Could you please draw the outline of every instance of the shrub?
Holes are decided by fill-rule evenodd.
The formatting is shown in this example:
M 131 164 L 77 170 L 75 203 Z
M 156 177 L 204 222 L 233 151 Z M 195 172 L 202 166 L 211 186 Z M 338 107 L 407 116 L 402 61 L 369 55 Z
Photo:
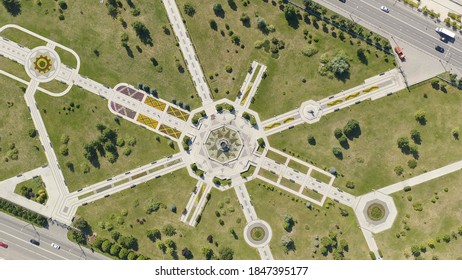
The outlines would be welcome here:
M 308 57 L 310 57 L 318 53 L 318 49 L 317 49 L 313 47 L 309 47 L 302 50 L 302 54 Z
M 165 226 L 164 226 L 162 230 L 165 235 L 168 236 L 174 236 L 176 233 L 176 228 L 169 224 Z
M 354 182 L 350 181 L 347 181 L 346 183 L 346 187 L 350 189 L 354 189 L 355 187 L 355 186 Z
M 400 165 L 396 166 L 395 165 L 394 171 L 398 177 L 399 176 L 402 175 L 404 171 L 404 168 Z
M 454 139 L 458 140 L 459 139 L 460 131 L 459 127 L 455 127 L 457 128 L 452 129 L 451 133 L 454 138 Z
M 342 130 L 340 128 L 336 128 L 334 131 L 334 134 L 337 139 L 339 139 L 343 134 Z
M 408 167 L 412 169 L 416 168 L 417 164 L 417 161 L 414 159 L 410 159 L 408 162 Z
M 343 154 L 341 148 L 337 147 L 333 147 L 332 150 L 333 153 L 335 157 L 339 159 L 343 159 Z
M 309 135 L 307 138 L 307 140 L 309 144 L 314 146 L 315 144 L 316 146 L 316 140 L 314 136 L 313 135 Z
M 421 109 L 417 111 L 414 116 L 415 116 L 416 121 L 418 121 L 421 125 L 425 125 L 427 120 L 426 119 L 426 112 L 422 109 Z
M 191 17 L 194 16 L 195 12 L 196 12 L 194 7 L 191 3 L 187 2 L 189 3 L 185 3 L 183 9 L 184 13 Z

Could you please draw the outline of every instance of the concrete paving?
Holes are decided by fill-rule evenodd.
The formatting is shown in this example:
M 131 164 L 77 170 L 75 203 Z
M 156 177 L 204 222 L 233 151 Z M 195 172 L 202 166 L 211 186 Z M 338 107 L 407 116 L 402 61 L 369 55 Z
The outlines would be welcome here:
M 202 101 L 203 105 L 213 102 L 212 96 L 201 67 L 199 63 L 198 58 L 186 27 L 184 23 L 180 12 L 174 0 L 162 0 L 163 3 L 167 12 L 171 27 L 172 27 L 178 42 L 186 64 L 192 78 L 195 87 Z

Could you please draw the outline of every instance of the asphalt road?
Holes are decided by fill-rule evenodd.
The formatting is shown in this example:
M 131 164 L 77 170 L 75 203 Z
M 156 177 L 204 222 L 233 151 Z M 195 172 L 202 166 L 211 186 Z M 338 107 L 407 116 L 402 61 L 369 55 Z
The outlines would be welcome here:
M 440 41 L 440 36 L 435 30 L 436 27 L 446 27 L 443 22 L 437 23 L 420 13 L 394 0 L 348 0 L 344 3 L 337 0 L 314 0 L 331 8 L 351 19 L 358 24 L 368 26 L 368 24 L 374 26 L 384 33 L 390 35 L 393 41 L 404 41 L 448 63 L 462 71 L 462 36 L 457 31 L 455 41 L 446 43 Z M 438 44 L 446 50 L 443 54 L 434 49 Z M 389 13 L 384 12 L 379 8 L 383 5 L 389 8 Z
M 0 247 L 0 259 L 11 260 L 84 260 L 92 260 L 107 259 L 107 257 L 97 253 L 93 253 L 88 249 L 80 247 L 67 239 L 67 230 L 56 225 L 57 224 L 50 225 L 49 229 L 35 227 L 25 222 L 10 216 L 4 213 L 0 212 L 0 241 L 10 245 L 6 248 Z M 33 238 L 40 241 L 40 246 L 32 245 L 29 240 Z M 60 245 L 61 249 L 56 249 L 51 246 L 52 242 Z

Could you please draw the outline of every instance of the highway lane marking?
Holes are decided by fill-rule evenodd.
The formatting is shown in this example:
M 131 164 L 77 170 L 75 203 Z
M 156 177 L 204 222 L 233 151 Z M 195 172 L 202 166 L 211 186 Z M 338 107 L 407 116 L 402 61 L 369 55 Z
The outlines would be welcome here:
M 5 228 L 6 227 L 7 227 L 15 231 L 17 231 L 19 230 L 11 226 L 4 224 L 1 225 Z M 42 239 L 50 239 L 46 242 L 51 244 L 52 242 L 49 241 L 56 241 L 53 243 L 57 243 L 60 241 L 53 240 L 50 238 L 45 237 L 45 238 Z M 72 253 L 69 251 L 69 253 L 75 257 L 79 258 L 82 256 Z M 47 252 L 48 252 L 55 255 L 57 255 L 56 254 L 51 251 L 47 251 L 47 250 L 40 247 L 41 246 L 36 246 L 39 247 Z M 28 235 L 21 230 L 24 228 L 21 228 L 20 232 L 27 236 Z M 68 247 L 70 248 L 69 250 L 73 250 L 76 248 Z M 21 239 L 19 240 L 21 240 L 27 243 L 28 242 Z M 63 259 L 67 259 L 65 257 L 61 256 Z M 4 232 L 3 230 L 2 232 Z M 58 255 L 56 256 L 60 256 Z
M 22 246 L 17 243 L 14 243 L 14 245 L 20 247 L 29 252 L 40 256 L 46 259 L 50 260 L 51 259 L 39 253 L 26 248 L 27 247 Z M 31 244 L 28 242 L 23 240 L 2 230 L 0 230 L 0 232 L 1 232 L 11 237 L 27 244 Z M 39 248 L 59 257 L 61 257 L 60 256 L 53 253 L 49 251 L 47 251 L 39 246 L 36 246 Z M 64 257 L 63 259 L 65 259 Z

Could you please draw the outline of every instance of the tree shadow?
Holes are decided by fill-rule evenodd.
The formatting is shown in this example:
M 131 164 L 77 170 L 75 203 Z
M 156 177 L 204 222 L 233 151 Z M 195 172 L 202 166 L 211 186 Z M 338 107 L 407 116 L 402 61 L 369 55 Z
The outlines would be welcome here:
M 346 71 L 340 74 L 335 74 L 335 77 L 339 80 L 345 83 L 345 82 L 347 82 L 345 81 L 350 79 L 350 75 L 349 71 Z
M 366 56 L 363 52 L 359 52 L 361 53 L 358 53 L 358 57 L 361 63 L 365 65 L 368 65 L 368 60 Z
M 4 6 L 8 12 L 9 13 L 14 17 L 18 16 L 17 15 L 21 14 L 21 3 L 18 1 L 2 1 L 2 2 Z
M 299 18 L 298 20 L 297 16 L 295 16 L 289 19 L 287 19 L 287 21 L 290 27 L 292 27 L 294 29 L 298 29 L 299 27 Z
M 227 1 L 230 8 L 234 11 L 238 10 L 237 9 L 237 6 L 234 0 L 229 0 Z
M 341 141 L 340 143 L 341 147 L 345 149 L 346 150 L 347 150 L 351 147 L 350 146 L 348 141 Z
M 130 47 L 127 45 L 126 44 L 125 49 L 126 51 L 128 56 L 131 58 L 134 58 L 134 54 Z
M 214 14 L 218 17 L 222 18 L 222 20 L 225 16 L 225 12 L 222 8 L 221 10 L 214 10 Z

